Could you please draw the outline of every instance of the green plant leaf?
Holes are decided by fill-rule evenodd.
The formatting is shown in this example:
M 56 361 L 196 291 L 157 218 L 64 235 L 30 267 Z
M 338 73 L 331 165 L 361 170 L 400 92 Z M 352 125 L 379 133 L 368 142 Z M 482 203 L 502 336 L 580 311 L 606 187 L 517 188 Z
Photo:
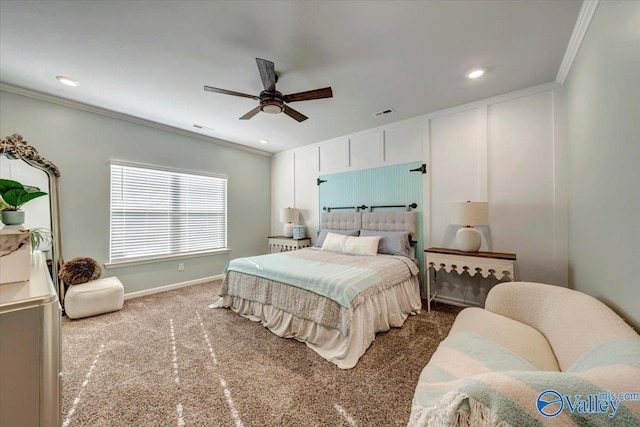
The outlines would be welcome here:
M 17 209 L 29 201 L 42 196 L 46 195 L 47 193 L 39 191 L 30 193 L 21 188 L 22 189 L 12 189 L 3 194 L 3 199 L 12 207 Z
M 26 192 L 21 195 L 19 199 L 20 203 L 19 207 L 23 205 L 29 201 L 42 196 L 47 195 L 47 193 L 39 191 L 35 192 Z
M 24 190 L 24 186 L 20 183 L 19 182 L 7 179 L 0 179 L 0 195 L 3 195 L 8 191 L 15 189 L 20 189 Z
M 24 189 L 20 188 L 22 189 L 11 189 L 2 194 L 2 196 L 6 203 L 8 203 L 11 207 L 16 208 L 20 206 L 20 199 L 21 195 L 25 193 Z

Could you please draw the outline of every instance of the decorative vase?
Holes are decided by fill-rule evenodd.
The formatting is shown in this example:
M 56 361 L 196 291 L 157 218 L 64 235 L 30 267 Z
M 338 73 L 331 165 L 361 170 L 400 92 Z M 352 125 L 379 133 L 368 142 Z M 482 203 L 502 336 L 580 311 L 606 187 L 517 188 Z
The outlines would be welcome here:
M 24 223 L 25 217 L 25 212 L 20 210 L 14 211 L 3 210 L 1 215 L 2 223 L 6 225 L 20 225 Z
M 472 227 L 462 227 L 457 231 L 456 235 L 456 239 L 458 246 L 459 250 L 465 252 L 478 252 L 481 246 L 482 240 L 482 235 L 479 231 Z
M 283 228 L 284 237 L 289 237 L 289 238 L 293 237 L 293 228 L 294 224 L 291 222 L 286 222 Z

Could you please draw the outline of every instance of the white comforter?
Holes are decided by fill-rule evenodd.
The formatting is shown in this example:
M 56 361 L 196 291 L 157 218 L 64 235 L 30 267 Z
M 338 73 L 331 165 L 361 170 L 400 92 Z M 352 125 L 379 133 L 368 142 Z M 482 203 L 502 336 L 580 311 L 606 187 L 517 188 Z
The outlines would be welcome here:
M 294 338 L 305 343 L 324 358 L 336 364 L 341 369 L 353 368 L 375 338 L 375 333 L 402 326 L 409 314 L 419 313 L 421 303 L 419 291 L 418 270 L 412 261 L 404 257 L 381 255 L 369 257 L 346 255 L 311 249 L 273 255 L 278 256 L 290 256 L 311 259 L 320 259 L 326 262 L 355 265 L 377 271 L 381 278 L 380 282 L 359 294 L 348 308 L 342 307 L 336 302 L 312 292 L 260 277 L 232 271 L 228 272 L 220 292 L 221 296 L 211 307 L 216 308 L 228 307 L 245 317 L 255 321 L 259 321 L 276 335 L 287 338 Z

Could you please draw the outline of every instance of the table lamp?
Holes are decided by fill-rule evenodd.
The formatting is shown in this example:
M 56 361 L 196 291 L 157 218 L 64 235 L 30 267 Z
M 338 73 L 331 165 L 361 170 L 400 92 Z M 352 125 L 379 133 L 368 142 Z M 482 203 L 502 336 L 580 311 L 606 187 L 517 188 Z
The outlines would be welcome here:
M 482 234 L 473 226 L 480 225 L 488 225 L 488 203 L 484 202 L 474 202 L 469 201 L 465 202 L 458 202 L 452 203 L 452 211 L 451 224 L 462 225 L 456 234 L 456 241 L 459 250 L 466 252 L 478 252 L 481 246 L 482 240 Z
M 299 210 L 295 208 L 280 208 L 280 221 L 285 223 L 283 230 L 284 237 L 293 237 L 293 225 L 298 221 L 299 217 Z

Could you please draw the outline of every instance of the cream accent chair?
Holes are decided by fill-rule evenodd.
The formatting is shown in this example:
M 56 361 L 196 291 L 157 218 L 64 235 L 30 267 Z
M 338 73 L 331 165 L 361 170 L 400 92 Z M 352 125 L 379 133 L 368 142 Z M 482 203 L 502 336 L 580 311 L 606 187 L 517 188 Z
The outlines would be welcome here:
M 587 395 L 600 392 L 640 392 L 640 336 L 606 305 L 589 295 L 562 287 L 528 282 L 506 282 L 497 285 L 489 292 L 484 308 L 467 308 L 460 312 L 447 338 L 441 343 L 422 373 L 414 396 L 409 426 L 443 425 L 524 425 L 541 423 L 545 425 L 581 425 L 611 420 L 613 425 L 640 425 L 640 400 L 622 401 L 613 417 L 601 414 L 571 412 L 568 404 L 547 407 L 546 412 L 559 408 L 560 412 L 550 418 L 538 410 L 541 393 L 549 389 L 557 390 L 560 395 Z

